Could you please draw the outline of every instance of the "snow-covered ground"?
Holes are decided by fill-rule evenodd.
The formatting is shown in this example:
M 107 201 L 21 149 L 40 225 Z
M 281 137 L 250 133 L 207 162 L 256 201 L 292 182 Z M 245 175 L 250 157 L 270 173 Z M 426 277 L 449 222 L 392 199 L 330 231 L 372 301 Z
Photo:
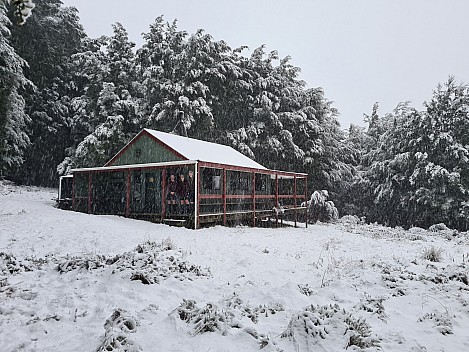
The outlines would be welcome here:
M 410 351 L 469 351 L 469 235 L 445 230 L 431 232 L 420 229 L 400 230 L 342 220 L 339 224 L 277 229 L 215 227 L 196 231 L 111 216 L 96 216 L 55 209 L 54 204 L 55 190 L 13 186 L 3 181 L 0 185 L 0 351 L 257 351 L 326 351 L 357 350 Z

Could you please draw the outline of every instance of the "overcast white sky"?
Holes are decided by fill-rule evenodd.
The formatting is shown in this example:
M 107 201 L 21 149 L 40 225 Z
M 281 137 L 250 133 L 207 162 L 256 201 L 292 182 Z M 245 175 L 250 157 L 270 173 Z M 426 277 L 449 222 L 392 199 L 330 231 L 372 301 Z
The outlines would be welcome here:
M 164 15 L 167 22 L 177 18 L 179 29 L 192 33 L 201 27 L 217 40 L 224 40 L 233 48 L 248 44 L 251 50 L 265 43 L 268 51 L 278 50 L 280 57 L 292 55 L 292 63 L 302 69 L 301 77 L 311 87 L 324 87 L 326 98 L 333 101 L 340 114 L 339 120 L 344 129 L 351 123 L 363 125 L 363 113 L 370 113 L 374 102 L 379 101 L 381 114 L 391 111 L 400 101 L 410 100 L 415 108 L 422 109 L 423 100 L 429 100 L 437 83 L 446 81 L 449 75 L 455 75 L 457 82 L 469 83 L 469 0 L 463 0 L 239 0 L 233 1 L 209 0 L 62 0 L 66 6 L 76 6 L 80 13 L 81 22 L 90 37 L 112 34 L 111 23 L 121 22 L 128 31 L 131 40 L 141 46 L 143 42 L 141 35 L 159 15 Z

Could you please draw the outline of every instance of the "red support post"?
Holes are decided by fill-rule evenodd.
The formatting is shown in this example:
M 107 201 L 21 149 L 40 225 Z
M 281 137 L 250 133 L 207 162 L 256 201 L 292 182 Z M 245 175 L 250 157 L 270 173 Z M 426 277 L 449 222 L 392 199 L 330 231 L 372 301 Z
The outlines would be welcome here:
M 295 208 L 294 212 L 295 220 L 294 225 L 296 229 L 297 226 L 297 178 L 298 177 L 294 176 L 294 210 Z
M 306 207 L 305 212 L 305 223 L 306 229 L 308 226 L 308 211 L 307 204 L 308 198 L 307 181 L 307 176 L 305 179 L 305 203 Z
M 253 217 L 252 221 L 253 223 L 253 227 L 257 226 L 256 225 L 256 206 L 255 195 L 256 197 L 255 188 L 255 172 L 253 172 L 252 175 L 252 203 Z
M 89 173 L 88 176 L 88 214 L 91 214 L 91 206 L 92 188 L 91 173 Z
M 198 177 L 197 170 L 198 163 L 197 161 L 195 165 L 194 163 L 194 171 L 193 169 L 194 175 L 194 198 L 193 203 L 191 206 L 193 223 L 195 231 L 198 227 L 198 221 L 197 223 L 198 218 L 198 214 L 196 208 L 197 205 L 199 200 L 196 197 L 198 184 L 197 184 L 199 175 Z
M 75 212 L 76 210 L 76 188 L 75 179 L 75 175 L 73 175 L 72 186 L 72 208 Z
M 227 175 L 226 168 L 223 168 L 223 225 L 226 226 L 226 220 L 227 222 L 226 215 L 227 211 L 226 196 L 227 189 L 226 186 L 226 179 Z
M 162 177 L 161 184 L 162 190 L 161 195 L 162 193 L 162 197 L 161 216 L 161 221 L 162 223 L 165 218 L 166 212 L 166 166 L 161 173 Z
M 197 183 L 196 202 L 197 214 L 194 219 L 194 220 L 196 223 L 196 229 L 200 228 L 200 183 L 201 176 L 200 173 L 200 165 L 198 161 L 197 163 L 197 172 L 196 170 Z
M 131 176 L 130 171 L 127 172 L 126 183 L 126 201 L 125 216 L 128 217 L 130 216 L 130 205 L 131 187 Z
M 279 204 L 278 199 L 279 194 L 278 193 L 278 174 L 275 175 L 276 185 L 276 194 L 275 203 L 276 201 L 275 208 L 277 209 L 276 212 L 276 227 L 278 227 L 278 213 L 279 209 L 278 208 Z

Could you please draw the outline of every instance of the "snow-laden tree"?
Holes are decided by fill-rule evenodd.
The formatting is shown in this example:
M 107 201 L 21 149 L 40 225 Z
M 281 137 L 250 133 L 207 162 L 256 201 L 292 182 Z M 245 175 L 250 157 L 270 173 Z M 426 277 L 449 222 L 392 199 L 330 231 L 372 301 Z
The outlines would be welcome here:
M 94 131 L 83 139 L 78 145 L 74 151 L 73 156 L 65 158 L 63 162 L 58 165 L 57 170 L 60 174 L 67 174 L 73 167 L 91 167 L 104 165 L 112 156 L 118 152 L 118 148 L 127 142 L 126 136 L 123 132 L 123 127 L 124 119 L 121 114 L 116 116 L 108 116 L 105 122 L 98 125 Z
M 142 88 L 137 75 L 136 57 L 133 48 L 136 44 L 129 40 L 127 30 L 119 23 L 113 24 L 113 35 L 107 39 L 107 44 L 105 47 L 105 65 L 103 69 L 104 74 L 103 78 L 101 91 L 97 100 L 98 106 L 97 116 L 99 116 L 98 120 L 102 122 L 111 116 L 121 115 L 124 117 L 123 126 L 123 133 L 129 136 L 138 132 L 143 127 L 141 119 L 140 106 L 142 98 Z
M 304 158 L 304 152 L 293 140 L 294 131 L 290 130 L 290 126 L 284 125 L 295 119 L 294 115 L 299 114 L 298 110 L 301 104 L 301 96 L 303 92 L 304 82 L 297 80 L 298 69 L 291 65 L 289 56 L 280 61 L 276 50 L 266 55 L 264 45 L 254 50 L 248 62 L 248 67 L 252 82 L 251 107 L 250 119 L 244 128 L 247 135 L 247 144 L 256 158 L 272 168 L 285 168 L 285 160 L 293 161 Z M 295 107 L 288 106 L 293 100 Z
M 146 125 L 141 121 L 139 108 L 141 86 L 138 81 L 135 55 L 131 49 L 136 45 L 129 41 L 127 32 L 121 24 L 117 23 L 113 25 L 113 36 L 94 39 L 87 39 L 84 44 L 84 50 L 72 56 L 75 73 L 75 79 L 82 94 L 72 100 L 71 108 L 72 116 L 72 132 L 73 140 L 66 150 L 67 155 L 59 165 L 57 171 L 61 174 L 68 172 L 70 168 L 77 167 L 102 165 L 108 160 L 135 134 Z M 117 125 L 111 127 L 112 122 Z M 105 140 L 108 135 L 110 140 Z M 89 155 L 85 156 L 88 151 Z
M 456 84 L 452 77 L 443 85 L 439 85 L 435 91 L 431 100 L 425 104 L 425 110 L 420 112 L 413 108 L 407 103 L 402 103 L 390 114 L 381 119 L 376 126 L 385 132 L 377 139 L 376 147 L 368 151 L 363 159 L 362 171 L 352 187 L 355 191 L 356 203 L 370 221 L 377 221 L 393 226 L 418 226 L 425 227 L 442 222 L 453 228 L 465 229 L 469 227 L 468 207 L 469 187 L 469 139 L 466 132 L 469 126 L 469 90 L 467 86 Z
M 442 222 L 453 228 L 468 229 L 469 225 L 469 98 L 469 86 L 456 84 L 454 78 L 450 78 L 444 85 L 439 85 L 433 94 L 433 98 L 424 105 L 426 109 L 422 114 L 415 128 L 414 137 L 410 142 L 410 152 L 415 165 L 412 173 L 409 177 L 409 182 L 414 191 L 406 199 L 414 212 L 417 224 L 429 225 Z
M 78 166 L 82 167 L 103 165 L 122 148 L 123 145 L 131 139 L 136 132 L 132 127 L 132 121 L 129 122 L 129 116 L 135 116 L 135 105 L 128 92 L 124 90 L 119 93 L 113 83 L 105 82 L 98 98 L 97 104 L 99 108 L 99 121 L 104 121 L 97 126 L 94 131 L 84 138 L 78 145 L 71 160 L 73 161 L 70 166 Z M 60 165 L 59 169 L 64 167 Z
M 337 112 L 325 98 L 322 89 L 305 89 L 305 83 L 298 79 L 299 68 L 293 66 L 289 57 L 280 60 L 276 51 L 266 53 L 264 45 L 255 49 L 249 58 L 241 55 L 244 47 L 232 50 L 224 41 L 216 41 L 202 29 L 191 35 L 177 29 L 177 22 L 167 23 L 159 16 L 144 35 L 145 43 L 137 52 L 137 73 L 140 78 L 142 99 L 139 105 L 141 116 L 147 116 L 148 120 L 142 119 L 142 126 L 228 144 L 270 168 L 289 169 L 313 173 L 312 182 L 320 187 L 331 189 L 335 196 L 344 181 L 350 177 L 353 169 L 347 165 L 351 153 L 345 142 L 345 137 L 337 121 Z
M 218 98 L 215 92 L 216 88 L 223 84 L 225 77 L 222 71 L 225 57 L 230 55 L 230 48 L 222 41 L 214 41 L 212 37 L 201 29 L 189 37 L 185 31 L 177 31 L 177 22 L 165 23 L 162 17 L 158 17 L 150 27 L 149 33 L 144 34 L 145 43 L 141 49 L 137 51 L 139 66 L 143 79 L 143 88 L 146 104 L 146 110 L 150 117 L 148 122 L 150 126 L 161 130 L 189 135 L 200 138 L 210 138 L 214 123 L 211 105 Z
M 113 83 L 117 90 L 117 94 L 121 94 L 124 90 L 133 95 L 139 90 L 135 60 L 135 54 L 133 50 L 135 43 L 131 42 L 129 39 L 127 31 L 122 24 L 118 22 L 112 25 L 113 31 L 113 35 L 108 38 L 108 42 L 106 48 L 107 68 L 107 72 L 106 82 Z
M 155 127 L 160 126 L 161 130 L 170 131 L 176 126 L 178 116 L 173 116 L 170 112 L 175 112 L 176 106 L 179 102 L 178 98 L 184 88 L 176 75 L 177 68 L 183 60 L 184 55 L 183 51 L 184 39 L 188 34 L 184 31 L 177 31 L 176 21 L 171 24 L 165 23 L 161 15 L 150 25 L 149 32 L 143 34 L 145 42 L 142 47 L 137 52 L 137 63 L 142 84 L 142 89 L 145 100 L 143 107 L 143 114 L 149 117 L 146 124 Z
M 74 148 L 103 121 L 100 120 L 99 113 L 98 98 L 102 89 L 108 73 L 107 61 L 105 51 L 107 40 L 104 36 L 97 39 L 84 38 L 83 43 L 82 50 L 71 56 L 72 73 L 73 71 L 72 83 L 78 94 L 71 101 L 70 111 L 71 125 L 71 140 L 68 147 Z M 70 148 L 67 153 L 70 154 Z
M 292 66 L 289 57 L 279 60 L 277 52 L 265 53 L 265 49 L 262 45 L 254 51 L 249 59 L 242 63 L 240 76 L 242 80 L 238 90 L 234 95 L 239 103 L 235 108 L 244 113 L 243 117 L 234 121 L 221 117 L 214 111 L 216 126 L 235 127 L 228 131 L 226 141 L 234 147 L 268 167 L 276 169 L 291 169 L 310 173 L 310 184 L 315 188 L 330 189 L 335 197 L 345 181 L 351 177 L 353 167 L 348 165 L 351 154 L 337 120 L 337 112 L 325 98 L 322 89 L 304 89 L 305 83 L 298 79 L 299 68 Z
M 79 23 L 77 10 L 73 8 L 63 7 L 61 0 L 36 0 L 36 7 L 34 13 L 23 26 L 13 26 L 12 31 L 12 44 L 16 50 L 29 64 L 25 70 L 25 76 L 33 82 L 38 89 L 28 89 L 24 94 L 26 109 L 30 114 L 31 120 L 26 129 L 31 141 L 31 145 L 25 154 L 25 162 L 23 166 L 15 175 L 15 180 L 26 183 L 54 186 L 57 182 L 55 167 L 64 157 L 64 150 L 69 145 L 71 121 L 70 112 L 70 103 L 77 93 L 72 74 L 71 57 L 81 49 L 82 41 L 85 35 L 82 27 Z
M 0 176 L 11 176 L 12 172 L 23 163 L 24 157 L 24 151 L 28 146 L 30 142 L 28 136 L 25 132 L 25 126 L 29 122 L 29 118 L 24 109 L 25 104 L 22 95 L 25 89 L 30 83 L 24 76 L 23 70 L 28 64 L 20 57 L 12 46 L 10 41 L 11 35 L 9 28 L 11 24 L 6 14 L 7 10 L 5 2 L 0 2 Z
M 310 180 L 315 188 L 329 189 L 334 198 L 354 170 L 347 164 L 353 156 L 337 121 L 338 114 L 321 89 L 305 89 L 305 83 L 298 78 L 299 68 L 292 65 L 290 57 L 280 58 L 275 50 L 267 54 L 263 46 L 254 50 L 250 57 L 242 56 L 243 47 L 233 50 L 224 41 L 217 41 L 201 29 L 191 35 L 177 29 L 177 22 L 167 23 L 159 16 L 144 36 L 145 42 L 135 56 L 124 27 L 119 24 L 113 26 L 114 36 L 95 39 L 77 36 L 81 47 L 73 52 L 68 52 L 66 65 L 61 66 L 62 48 L 52 49 L 46 39 L 44 45 L 58 63 L 57 77 L 53 78 L 51 60 L 44 60 L 44 67 L 29 71 L 35 80 L 44 77 L 39 94 L 32 94 L 37 128 L 33 129 L 35 150 L 30 155 L 38 160 L 49 160 L 50 156 L 33 155 L 44 151 L 40 143 L 50 139 L 62 150 L 60 171 L 86 164 L 100 165 L 105 158 L 102 153 L 90 152 L 90 159 L 83 159 L 83 150 L 92 150 L 92 143 L 101 143 L 95 132 L 118 118 L 120 130 L 114 130 L 113 135 L 120 135 L 112 141 L 123 143 L 144 126 L 217 142 L 227 143 L 268 167 L 307 172 L 312 175 Z M 50 11 L 49 19 L 53 21 L 59 0 L 39 0 L 42 11 Z M 67 134 L 68 144 L 64 145 L 58 138 Z M 111 151 L 123 146 L 107 145 L 110 158 Z M 53 171 L 44 161 L 41 169 Z M 36 170 L 26 170 L 28 175 L 38 174 Z M 40 183 L 44 178 L 40 177 L 31 182 Z M 37 52 L 48 58 L 39 48 Z M 97 144 L 95 150 L 104 151 Z M 98 133 L 103 139 L 106 134 Z
M 337 220 L 339 215 L 338 211 L 333 202 L 328 200 L 329 195 L 327 190 L 322 190 L 313 192 L 309 201 L 307 201 L 308 222 L 315 223 L 318 221 L 325 222 L 329 222 Z

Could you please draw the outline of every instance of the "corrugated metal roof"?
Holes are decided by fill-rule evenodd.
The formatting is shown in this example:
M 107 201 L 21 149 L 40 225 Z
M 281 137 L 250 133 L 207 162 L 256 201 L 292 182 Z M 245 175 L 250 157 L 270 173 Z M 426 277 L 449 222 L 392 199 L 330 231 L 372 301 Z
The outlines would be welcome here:
M 149 129 L 144 130 L 185 157 L 190 160 L 198 160 L 207 162 L 261 169 L 266 169 L 265 167 L 237 151 L 231 147 L 223 145 L 171 134 Z

